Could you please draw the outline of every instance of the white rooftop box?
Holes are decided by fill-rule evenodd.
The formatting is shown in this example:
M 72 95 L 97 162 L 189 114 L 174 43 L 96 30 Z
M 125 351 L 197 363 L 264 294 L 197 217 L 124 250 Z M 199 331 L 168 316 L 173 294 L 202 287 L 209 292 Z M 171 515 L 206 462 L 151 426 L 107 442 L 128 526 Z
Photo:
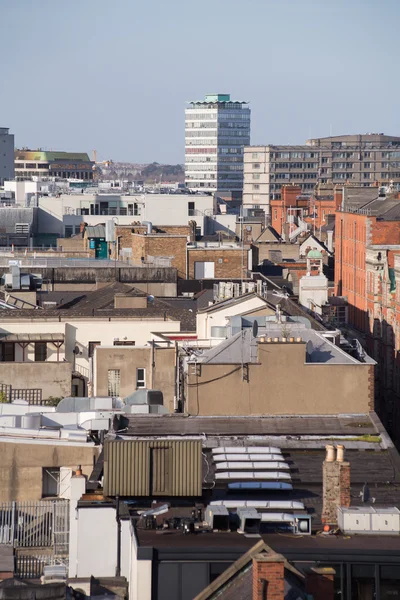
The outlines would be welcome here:
M 346 534 L 375 534 L 400 535 L 400 512 L 398 508 L 394 507 L 377 508 L 369 506 L 361 506 L 359 507 L 349 507 L 351 508 L 338 507 L 338 524 L 341 530 Z

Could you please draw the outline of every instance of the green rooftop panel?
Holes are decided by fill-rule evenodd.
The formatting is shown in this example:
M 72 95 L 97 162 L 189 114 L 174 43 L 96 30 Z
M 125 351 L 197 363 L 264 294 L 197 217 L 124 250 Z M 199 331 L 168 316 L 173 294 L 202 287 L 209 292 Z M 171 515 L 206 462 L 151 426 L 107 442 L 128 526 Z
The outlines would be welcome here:
M 205 101 L 208 102 L 230 102 L 230 94 L 209 94 L 205 96 Z

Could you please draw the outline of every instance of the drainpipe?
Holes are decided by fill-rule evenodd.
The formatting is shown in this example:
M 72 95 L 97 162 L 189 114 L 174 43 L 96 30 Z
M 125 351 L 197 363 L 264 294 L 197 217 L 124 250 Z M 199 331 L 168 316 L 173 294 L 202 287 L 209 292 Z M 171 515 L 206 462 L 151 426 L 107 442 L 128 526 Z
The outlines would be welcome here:
M 179 400 L 180 393 L 179 386 L 180 362 L 179 364 L 180 359 L 178 349 L 178 343 L 179 342 L 175 341 L 175 385 L 174 408 L 174 412 L 176 413 L 178 412 Z
M 152 351 L 151 356 L 151 389 L 154 389 L 154 379 L 155 359 L 155 343 L 154 338 L 151 342 Z
M 120 577 L 121 571 L 121 532 L 120 509 L 120 500 L 119 496 L 116 496 L 116 510 L 117 532 L 117 556 L 116 573 L 116 577 Z

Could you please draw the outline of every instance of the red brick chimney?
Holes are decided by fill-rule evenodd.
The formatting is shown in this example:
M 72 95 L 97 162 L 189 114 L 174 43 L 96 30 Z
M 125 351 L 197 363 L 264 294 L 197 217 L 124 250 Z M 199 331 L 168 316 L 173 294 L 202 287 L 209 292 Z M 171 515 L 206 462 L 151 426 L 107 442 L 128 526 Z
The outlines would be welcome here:
M 252 600 L 284 600 L 284 568 L 285 558 L 279 554 L 274 553 L 272 554 L 258 554 L 253 557 L 253 591 Z
M 302 192 L 301 186 L 287 184 L 289 185 L 283 185 L 281 191 L 281 196 L 282 200 L 281 201 L 285 207 L 297 207 L 297 198 Z
M 350 463 L 344 460 L 344 446 L 340 445 L 336 446 L 336 450 L 331 444 L 326 447 L 326 457 L 323 466 L 323 501 L 322 522 L 326 524 L 337 525 L 337 506 L 350 507 Z
M 336 186 L 334 190 L 334 201 L 335 209 L 336 211 L 340 209 L 342 203 L 343 195 L 343 191 L 342 187 Z

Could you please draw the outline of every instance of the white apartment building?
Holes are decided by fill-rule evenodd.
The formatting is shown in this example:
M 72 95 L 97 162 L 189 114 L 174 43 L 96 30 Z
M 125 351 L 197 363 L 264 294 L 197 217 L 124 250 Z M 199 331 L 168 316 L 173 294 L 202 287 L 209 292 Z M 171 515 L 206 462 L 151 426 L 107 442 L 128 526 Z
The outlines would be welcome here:
M 5 180 L 12 179 L 14 178 L 14 135 L 10 134 L 8 128 L 4 128 L 0 127 L 0 185 L 3 185 Z
M 301 186 L 303 193 L 312 193 L 317 183 L 325 184 L 331 181 L 334 185 L 347 183 L 367 187 L 380 183 L 384 185 L 392 181 L 396 189 L 400 189 L 400 137 L 388 136 L 381 134 L 357 134 L 307 140 L 306 145 L 294 146 L 269 145 L 265 146 L 249 146 L 244 148 L 244 169 L 243 206 L 250 208 L 262 208 L 269 215 L 269 200 L 281 198 L 281 185 L 292 184 Z
M 128 225 L 134 222 L 150 221 L 154 226 L 173 226 L 186 225 L 191 221 L 195 221 L 199 235 L 204 234 L 205 224 L 217 211 L 217 203 L 214 196 L 206 194 L 149 194 L 124 196 L 116 194 L 63 194 L 58 197 L 40 197 L 38 201 L 39 213 L 39 229 L 40 233 L 57 234 L 63 237 L 67 237 L 79 232 L 81 222 L 86 222 L 89 226 L 112 221 L 119 225 Z
M 243 148 L 250 143 L 250 111 L 246 102 L 232 101 L 229 94 L 214 94 L 205 96 L 205 101 L 193 101 L 185 111 L 185 179 L 187 187 L 193 190 L 213 192 L 231 192 L 241 196 L 243 187 Z

